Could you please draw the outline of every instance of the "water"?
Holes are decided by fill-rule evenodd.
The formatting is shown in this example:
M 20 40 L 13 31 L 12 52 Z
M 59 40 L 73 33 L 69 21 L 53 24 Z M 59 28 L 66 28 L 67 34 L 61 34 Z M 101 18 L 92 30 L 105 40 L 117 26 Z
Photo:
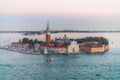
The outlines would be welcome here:
M 74 15 L 73 16 L 69 15 L 35 15 L 37 16 L 33 15 L 25 15 L 21 16 L 15 15 L 0 15 L 0 30 L 3 31 L 7 31 L 5 30 L 9 31 L 20 30 L 20 31 L 22 30 L 23 31 L 42 30 L 46 29 L 47 22 L 49 19 L 50 23 L 50 28 L 53 30 L 64 30 L 62 29 L 67 30 L 120 30 L 120 16 L 110 16 L 112 17 L 108 16 L 109 17 L 101 16 L 90 16 L 92 17 L 83 15 L 82 16 Z
M 120 78 L 120 66 L 120 48 L 119 46 L 120 42 L 118 38 L 120 37 L 119 35 L 120 33 L 99 33 L 95 34 L 91 33 L 89 34 L 85 33 L 73 33 L 75 34 L 79 34 L 82 36 L 75 36 L 77 37 L 88 36 L 92 36 L 92 35 L 96 36 L 100 36 L 104 35 L 106 37 L 110 40 L 110 49 L 109 51 L 102 54 L 86 54 L 68 55 L 59 55 L 53 54 L 55 55 L 32 55 L 20 53 L 9 51 L 4 50 L 0 50 L 0 80 L 119 80 Z M 51 62 L 47 62 L 47 59 L 51 57 L 53 57 L 55 60 Z M 1 34 L 0 36 L 2 36 L 2 39 L 7 39 Z M 16 36 L 12 37 L 9 36 L 9 40 L 11 37 L 12 39 Z M 62 36 L 64 35 L 61 33 L 58 35 Z M 99 74 L 99 76 L 96 76 L 96 74 Z M 53 34 L 54 37 L 56 35 L 54 34 Z M 17 34 L 17 35 L 21 36 L 18 34 Z M 37 35 L 36 37 L 38 37 Z M 32 38 L 31 36 L 30 38 Z M 113 41 L 113 45 L 112 43 Z M 57 35 L 59 34 L 56 34 Z M 116 35 L 118 36 L 115 36 Z

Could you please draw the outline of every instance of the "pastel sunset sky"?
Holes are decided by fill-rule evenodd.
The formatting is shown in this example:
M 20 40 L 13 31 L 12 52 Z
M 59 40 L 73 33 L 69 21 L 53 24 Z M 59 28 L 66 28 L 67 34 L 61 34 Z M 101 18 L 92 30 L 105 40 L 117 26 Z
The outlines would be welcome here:
M 49 20 L 53 29 L 57 29 L 55 28 L 58 27 L 58 29 L 73 29 L 73 27 L 77 29 L 84 30 L 93 30 L 109 30 L 114 29 L 113 26 L 116 27 L 117 30 L 120 29 L 120 28 L 117 28 L 120 26 L 119 22 L 120 18 L 120 0 L 0 0 L 0 19 L 0 30 L 11 30 L 6 28 L 11 27 L 12 30 L 20 29 L 18 30 L 33 30 L 44 29 L 43 26 L 45 27 L 46 25 L 47 20 Z M 108 24 L 112 22 L 114 23 L 110 24 Z M 102 29 L 100 27 L 101 27 L 104 26 Z M 104 23 L 105 21 L 107 23 Z M 30 27 L 29 28 L 29 29 L 26 28 Z M 104 24 L 102 25 L 103 22 Z M 91 21 L 92 19 L 92 23 Z M 96 23 L 100 23 L 98 24 Z M 98 25 L 99 27 L 97 27 Z M 101 26 L 100 24 L 101 23 Z

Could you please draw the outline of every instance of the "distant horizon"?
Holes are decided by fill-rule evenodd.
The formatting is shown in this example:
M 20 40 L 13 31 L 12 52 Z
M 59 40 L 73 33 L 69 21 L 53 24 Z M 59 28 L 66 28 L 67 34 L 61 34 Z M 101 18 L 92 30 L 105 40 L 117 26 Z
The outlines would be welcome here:
M 60 31 L 69 32 L 120 32 L 120 30 L 66 30 L 62 29 L 64 30 L 51 30 L 51 32 L 55 31 L 59 31 L 58 32 Z M 14 32 L 19 31 L 17 32 L 22 32 L 22 30 L 2 30 L 4 31 L 0 31 L 1 32 Z M 30 32 L 28 31 L 33 32 L 45 31 L 47 30 L 45 30 L 23 30 L 23 32 Z
M 4 15 L 6 16 L 0 16 L 0 31 L 4 31 L 7 30 L 5 31 L 18 30 L 16 31 L 20 30 L 24 31 L 25 30 L 29 31 L 34 30 L 32 31 L 39 30 L 44 30 L 46 29 L 47 21 L 51 22 L 50 23 L 50 26 L 51 30 L 120 30 L 120 17 L 96 17 L 80 16 L 45 16 L 47 15 L 41 16 L 15 16 L 17 15 L 12 16 L 8 16 Z

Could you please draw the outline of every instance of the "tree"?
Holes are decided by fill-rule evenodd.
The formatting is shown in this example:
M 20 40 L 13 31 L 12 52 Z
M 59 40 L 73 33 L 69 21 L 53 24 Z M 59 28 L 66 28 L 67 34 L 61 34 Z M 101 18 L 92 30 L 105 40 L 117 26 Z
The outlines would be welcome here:
M 38 41 L 36 38 L 34 41 L 35 44 L 39 42 Z
M 22 41 L 22 43 L 26 44 L 24 43 L 29 43 L 29 39 L 27 38 L 23 38 Z
M 75 40 L 79 43 L 86 42 L 99 42 L 101 44 L 109 44 L 109 43 L 108 39 L 107 39 L 103 37 L 88 37 L 84 38 L 78 39 Z
M 30 39 L 29 42 L 30 48 L 34 48 L 34 43 L 33 39 Z

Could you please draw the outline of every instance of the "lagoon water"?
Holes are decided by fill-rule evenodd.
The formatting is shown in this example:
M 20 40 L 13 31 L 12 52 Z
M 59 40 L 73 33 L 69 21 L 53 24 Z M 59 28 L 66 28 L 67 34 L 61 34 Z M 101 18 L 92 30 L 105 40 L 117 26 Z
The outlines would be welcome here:
M 109 39 L 110 45 L 110 50 L 102 54 L 83 54 L 85 53 L 74 55 L 59 55 L 55 54 L 51 55 L 34 55 L 26 54 L 15 52 L 3 50 L 0 50 L 0 80 L 119 80 L 120 78 L 120 37 L 120 33 L 66 33 L 69 38 L 77 38 L 89 36 L 103 36 Z M 19 34 L 0 34 L 0 37 L 1 45 L 6 45 L 13 41 L 17 41 L 23 37 L 36 38 L 37 38 L 40 40 L 44 40 L 45 35 L 39 35 L 41 36 L 35 35 L 37 36 L 22 36 Z M 52 34 L 52 38 L 57 37 L 63 37 L 64 35 L 64 33 L 59 33 L 57 34 Z M 53 57 L 55 60 L 51 62 L 47 62 L 47 59 Z

